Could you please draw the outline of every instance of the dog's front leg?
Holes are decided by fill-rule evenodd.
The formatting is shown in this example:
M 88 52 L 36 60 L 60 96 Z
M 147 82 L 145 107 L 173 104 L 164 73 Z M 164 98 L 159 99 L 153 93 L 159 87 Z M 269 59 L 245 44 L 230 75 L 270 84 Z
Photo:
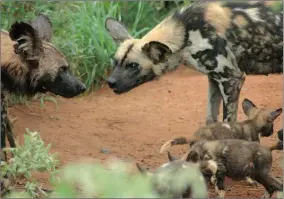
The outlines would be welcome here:
M 208 77 L 209 86 L 208 91 L 208 95 L 207 112 L 206 125 L 213 123 L 218 121 L 218 118 L 220 105 L 222 98 L 219 87 L 218 88 L 218 83 L 214 80 Z
M 215 191 L 217 194 L 219 199 L 220 198 L 224 198 L 225 196 L 225 192 L 224 181 L 225 177 L 224 173 L 220 173 L 218 171 L 216 175 L 216 179 L 217 180 L 213 181 L 215 185 Z
M 223 121 L 227 122 L 232 121 L 236 121 L 237 119 L 237 115 L 239 98 L 240 92 L 245 79 L 245 75 L 244 74 L 241 78 L 231 77 L 218 82 L 219 87 L 223 98 Z

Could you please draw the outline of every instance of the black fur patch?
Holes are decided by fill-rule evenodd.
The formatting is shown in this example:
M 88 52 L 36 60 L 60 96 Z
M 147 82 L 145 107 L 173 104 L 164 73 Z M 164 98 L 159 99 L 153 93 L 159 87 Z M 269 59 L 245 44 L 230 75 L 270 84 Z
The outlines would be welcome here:
M 130 52 L 134 45 L 132 43 L 128 48 L 123 58 L 122 58 L 120 63 L 119 66 L 122 66 L 124 62 L 127 57 L 128 53 Z

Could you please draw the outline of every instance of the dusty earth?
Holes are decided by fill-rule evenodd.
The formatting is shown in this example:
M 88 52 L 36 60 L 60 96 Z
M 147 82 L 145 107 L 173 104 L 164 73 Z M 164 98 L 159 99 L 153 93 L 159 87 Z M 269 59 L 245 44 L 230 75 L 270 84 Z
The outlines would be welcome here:
M 166 75 L 155 81 L 149 82 L 136 88 L 129 92 L 121 95 L 116 95 L 106 86 L 89 96 L 70 99 L 58 98 L 58 111 L 53 102 L 46 102 L 42 109 L 39 105 L 39 101 L 32 102 L 29 106 L 23 105 L 17 105 L 10 108 L 11 115 L 18 118 L 14 125 L 17 138 L 22 141 L 25 128 L 40 131 L 41 135 L 45 142 L 52 144 L 52 152 L 59 152 L 61 164 L 86 158 L 95 158 L 103 161 L 115 156 L 125 160 L 135 161 L 148 168 L 153 169 L 166 162 L 167 157 L 158 153 L 161 146 L 167 140 L 177 136 L 190 135 L 198 128 L 205 124 L 208 82 L 207 77 L 189 69 L 182 68 L 177 71 Z M 282 108 L 282 75 L 270 75 L 268 76 L 248 76 L 241 92 L 240 103 L 245 98 L 252 100 L 258 107 Z M 229 181 L 225 184 L 227 188 L 226 197 L 254 198 L 263 196 L 263 188 L 260 184 L 257 188 L 248 186 L 245 182 L 235 182 Z M 283 172 L 280 165 L 282 158 L 282 152 L 273 152 L 273 174 L 282 177 Z M 177 146 L 170 149 L 175 156 L 180 156 L 186 152 L 187 146 Z M 270 138 L 264 138 L 260 141 L 266 145 L 270 145 L 277 140 L 276 133 Z M 282 127 L 282 114 L 275 123 L 275 132 Z M 48 176 L 40 176 L 40 181 L 47 186 Z M 246 119 L 240 105 L 238 119 Z M 213 197 L 213 191 L 211 187 L 209 196 Z M 106 150 L 110 153 L 102 153 Z

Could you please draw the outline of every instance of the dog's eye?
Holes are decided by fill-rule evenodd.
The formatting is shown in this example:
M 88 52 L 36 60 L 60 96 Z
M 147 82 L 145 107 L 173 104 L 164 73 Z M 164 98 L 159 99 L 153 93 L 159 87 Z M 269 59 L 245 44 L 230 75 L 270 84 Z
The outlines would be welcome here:
M 64 72 L 65 71 L 68 69 L 68 66 L 64 66 L 66 65 L 60 67 L 60 71 Z
M 135 62 L 131 63 L 130 63 L 126 65 L 126 69 L 127 68 L 137 69 L 139 66 L 139 64 Z

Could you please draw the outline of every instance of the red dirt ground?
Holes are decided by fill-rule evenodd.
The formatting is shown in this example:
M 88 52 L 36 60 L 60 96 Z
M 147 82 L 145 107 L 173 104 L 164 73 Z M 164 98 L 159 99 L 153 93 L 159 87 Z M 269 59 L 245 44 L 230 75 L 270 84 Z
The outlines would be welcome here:
M 167 140 L 177 136 L 190 135 L 197 129 L 205 124 L 208 82 L 207 77 L 189 69 L 181 68 L 175 72 L 165 75 L 158 80 L 146 83 L 122 95 L 116 95 L 106 86 L 98 91 L 86 97 L 67 99 L 58 98 L 58 112 L 52 102 L 46 102 L 46 106 L 40 108 L 38 101 L 32 102 L 29 106 L 19 105 L 10 108 L 11 116 L 19 118 L 14 125 L 16 136 L 21 141 L 25 128 L 40 131 L 41 135 L 45 142 L 52 144 L 52 152 L 59 152 L 61 164 L 86 158 L 96 158 L 103 161 L 113 156 L 132 161 L 136 161 L 148 168 L 153 169 L 166 162 L 167 157 L 158 153 L 161 146 Z M 252 100 L 257 106 L 275 108 L 282 107 L 282 75 L 270 75 L 268 76 L 248 76 L 241 92 L 240 103 L 245 98 Z M 227 188 L 226 197 L 254 198 L 263 196 L 263 189 L 260 184 L 257 188 L 248 186 L 243 182 L 227 182 Z M 277 176 L 282 176 L 282 170 L 280 164 L 282 160 L 282 152 L 273 152 L 273 173 Z M 172 148 L 172 153 L 176 156 L 180 156 L 186 152 L 187 146 L 177 146 Z M 270 145 L 277 140 L 275 134 L 270 138 L 264 138 L 260 141 L 266 145 Z M 282 114 L 275 123 L 275 132 L 281 128 Z M 240 105 L 238 119 L 246 119 Z M 40 176 L 41 183 L 47 184 L 47 176 Z M 104 148 L 111 152 L 107 155 L 100 151 Z M 209 194 L 212 196 L 213 188 Z

